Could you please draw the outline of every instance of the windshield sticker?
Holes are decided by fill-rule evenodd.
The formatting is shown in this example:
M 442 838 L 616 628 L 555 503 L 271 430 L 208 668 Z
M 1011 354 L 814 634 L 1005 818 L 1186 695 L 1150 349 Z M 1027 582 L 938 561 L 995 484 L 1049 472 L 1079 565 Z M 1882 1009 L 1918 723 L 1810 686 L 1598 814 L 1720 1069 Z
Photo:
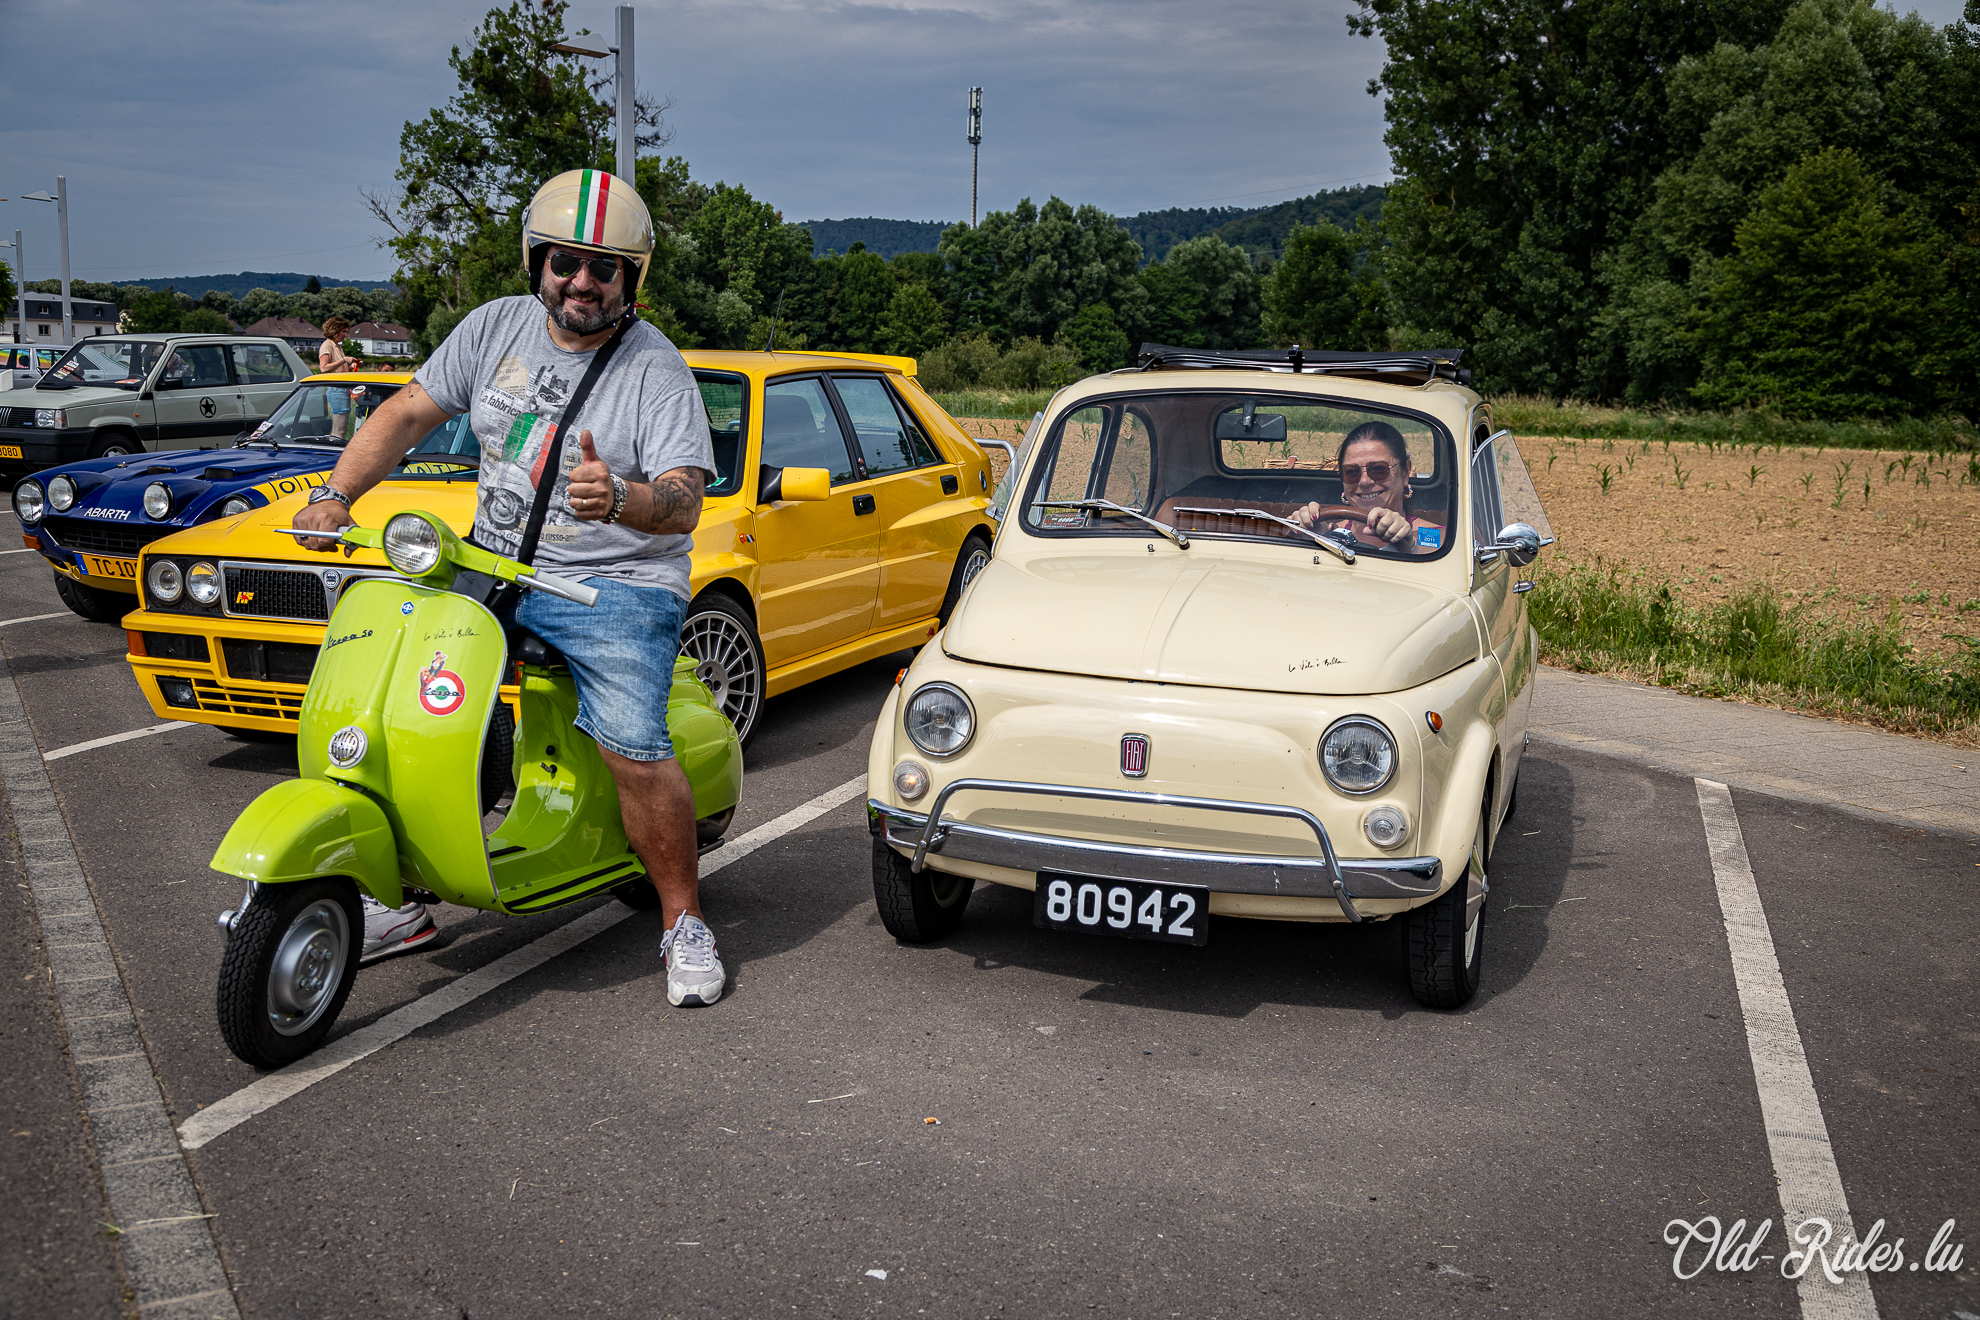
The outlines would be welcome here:
M 444 652 L 436 650 L 431 663 L 420 672 L 419 699 L 421 706 L 432 716 L 447 716 L 460 709 L 465 699 L 464 687 L 459 676 L 445 668 L 447 657 Z
M 1435 548 L 1441 544 L 1441 529 L 1433 527 L 1419 527 L 1416 532 L 1416 541 L 1419 546 Z

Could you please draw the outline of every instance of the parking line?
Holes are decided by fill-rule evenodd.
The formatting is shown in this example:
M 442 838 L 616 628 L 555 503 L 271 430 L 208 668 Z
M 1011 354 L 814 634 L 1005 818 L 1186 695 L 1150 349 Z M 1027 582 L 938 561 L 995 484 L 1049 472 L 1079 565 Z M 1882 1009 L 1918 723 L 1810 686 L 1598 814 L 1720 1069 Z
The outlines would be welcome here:
M 615 902 L 597 908 L 374 1022 L 334 1041 L 312 1055 L 264 1077 L 193 1114 L 178 1129 L 181 1146 L 195 1150 L 312 1085 L 327 1078 L 430 1023 L 637 914 L 632 909 Z M 866 778 L 862 773 L 705 855 L 699 869 L 704 879 L 865 792 Z
M 1854 1225 L 1750 863 L 1728 786 L 1700 777 L 1694 781 L 1726 931 L 1758 1094 L 1790 1249 L 1802 1247 L 1791 1236 L 1807 1219 L 1821 1218 L 1833 1226 L 1834 1234 L 1825 1250 L 1830 1257 L 1845 1240 L 1855 1240 Z M 1797 1283 L 1803 1320 L 1877 1320 L 1878 1312 L 1865 1273 L 1847 1273 L 1842 1284 L 1828 1283 L 1819 1264 L 1805 1271 Z
M 0 551 L 0 556 L 28 553 L 39 553 L 39 551 L 29 548 L 24 548 L 14 550 Z
M 181 728 L 194 727 L 190 721 L 170 721 L 161 724 L 66 746 L 46 752 L 43 756 L 44 761 L 51 761 L 98 748 L 149 736 Z
M 71 613 L 66 611 L 27 616 L 4 620 L 0 620 L 0 627 L 8 626 L 63 617 Z

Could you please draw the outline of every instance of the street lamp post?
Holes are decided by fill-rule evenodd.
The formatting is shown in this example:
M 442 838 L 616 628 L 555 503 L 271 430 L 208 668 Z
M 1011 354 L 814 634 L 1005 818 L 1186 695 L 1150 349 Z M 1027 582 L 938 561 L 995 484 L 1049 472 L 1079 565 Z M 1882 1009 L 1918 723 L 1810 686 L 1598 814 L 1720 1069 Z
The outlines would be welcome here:
M 616 173 L 630 184 L 636 184 L 636 115 L 634 69 L 634 14 L 632 4 L 621 4 L 616 7 L 616 44 L 602 48 L 567 41 L 551 44 L 549 50 L 591 58 L 615 56 L 614 76 L 617 105 L 617 132 Z
M 16 279 L 19 314 L 14 334 L 14 343 L 22 342 L 25 336 L 25 273 L 22 231 L 16 228 L 11 246 L 14 253 L 12 262 Z
M 65 346 L 73 345 L 73 325 L 66 198 L 66 177 L 58 174 L 56 195 L 51 197 L 45 190 L 22 195 L 22 200 L 53 202 L 57 208 L 59 238 L 61 289 L 63 321 L 63 342 Z M 25 302 L 22 298 L 23 331 L 25 327 Z
M 976 227 L 978 204 L 977 196 L 978 156 L 981 138 L 981 119 L 982 87 L 972 87 L 970 93 L 967 139 L 972 148 L 972 174 L 971 229 Z

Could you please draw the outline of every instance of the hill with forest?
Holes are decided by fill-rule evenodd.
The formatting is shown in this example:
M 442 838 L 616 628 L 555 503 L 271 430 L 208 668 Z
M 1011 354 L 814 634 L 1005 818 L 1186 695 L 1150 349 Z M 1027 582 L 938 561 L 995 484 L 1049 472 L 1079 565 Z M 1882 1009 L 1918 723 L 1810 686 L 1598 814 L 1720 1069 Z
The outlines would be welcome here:
M 839 220 L 816 220 L 799 222 L 811 232 L 814 257 L 824 256 L 828 252 L 847 253 L 855 242 L 863 243 L 866 250 L 888 259 L 903 253 L 935 251 L 941 235 L 951 222 L 921 222 L 870 217 Z
M 395 288 L 391 281 L 354 280 L 292 272 L 277 273 L 244 271 L 231 274 L 193 275 L 113 281 L 120 285 L 141 285 L 157 290 L 173 287 L 196 298 L 210 289 L 241 297 L 256 288 L 264 288 L 285 296 L 304 292 L 310 280 L 317 279 L 320 288 L 351 287 L 367 291 Z

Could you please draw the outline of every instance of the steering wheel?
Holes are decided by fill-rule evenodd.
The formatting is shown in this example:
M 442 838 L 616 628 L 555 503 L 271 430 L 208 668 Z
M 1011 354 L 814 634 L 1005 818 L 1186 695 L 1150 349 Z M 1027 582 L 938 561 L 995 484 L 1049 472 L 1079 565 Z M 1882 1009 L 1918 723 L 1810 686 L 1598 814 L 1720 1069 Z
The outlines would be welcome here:
M 1320 505 L 1314 519 L 1315 523 L 1336 521 L 1346 519 L 1358 521 L 1366 525 L 1370 514 L 1374 511 L 1353 506 L 1337 505 Z

